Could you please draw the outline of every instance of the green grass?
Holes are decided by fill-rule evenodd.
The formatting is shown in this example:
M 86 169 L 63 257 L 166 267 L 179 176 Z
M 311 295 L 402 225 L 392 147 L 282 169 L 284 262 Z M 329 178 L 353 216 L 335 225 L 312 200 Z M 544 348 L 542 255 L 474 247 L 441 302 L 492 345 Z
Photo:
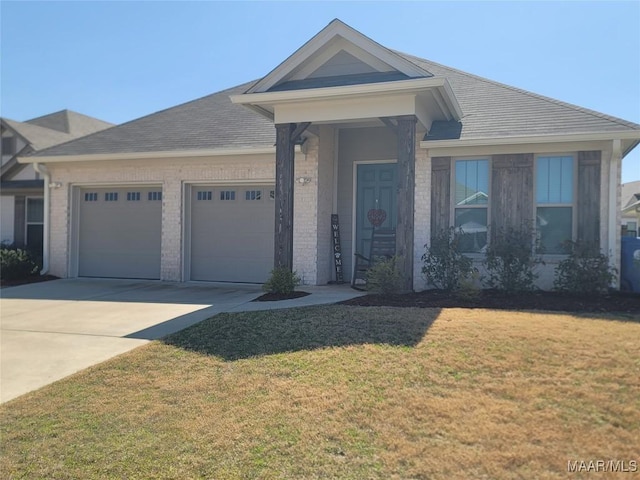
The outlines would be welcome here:
M 280 311 L 220 315 L 159 342 L 155 342 L 8 403 L 0 407 L 2 452 L 0 466 L 2 478 L 58 478 L 62 479 L 235 478 L 567 478 L 567 461 L 601 459 L 638 460 L 640 437 L 640 322 L 621 318 L 587 318 L 568 315 L 453 309 L 407 309 L 330 306 Z

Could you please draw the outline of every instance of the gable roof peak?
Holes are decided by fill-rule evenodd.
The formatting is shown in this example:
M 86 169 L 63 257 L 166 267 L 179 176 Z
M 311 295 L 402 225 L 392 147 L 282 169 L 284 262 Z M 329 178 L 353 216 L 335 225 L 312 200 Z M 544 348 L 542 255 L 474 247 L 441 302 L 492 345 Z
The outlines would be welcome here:
M 336 18 L 325 27 L 268 74 L 249 88 L 245 93 L 260 93 L 265 92 L 285 82 L 293 80 L 305 80 L 313 75 L 327 77 L 331 75 L 325 71 L 321 74 L 317 72 L 334 60 L 334 65 L 328 71 L 338 71 L 341 63 L 347 58 L 355 58 L 357 62 L 353 62 L 350 67 L 346 68 L 344 74 L 354 74 L 377 72 L 382 73 L 395 72 L 405 78 L 420 78 L 433 77 L 431 73 L 388 48 L 381 45 L 340 20 Z M 334 76 L 342 76 L 343 72 L 339 72 Z M 335 61 L 340 56 L 340 60 Z

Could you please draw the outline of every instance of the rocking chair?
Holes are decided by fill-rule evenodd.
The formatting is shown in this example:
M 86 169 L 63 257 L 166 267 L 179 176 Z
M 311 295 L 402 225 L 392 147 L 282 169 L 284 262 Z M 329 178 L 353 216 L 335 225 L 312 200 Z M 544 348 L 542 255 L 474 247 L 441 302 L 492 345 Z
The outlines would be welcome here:
M 378 261 L 382 259 L 391 259 L 395 254 L 396 234 L 395 229 L 379 229 L 373 228 L 369 256 L 367 257 L 358 252 L 354 253 L 354 268 L 352 278 L 351 287 L 358 290 L 364 290 L 366 286 L 367 271 Z

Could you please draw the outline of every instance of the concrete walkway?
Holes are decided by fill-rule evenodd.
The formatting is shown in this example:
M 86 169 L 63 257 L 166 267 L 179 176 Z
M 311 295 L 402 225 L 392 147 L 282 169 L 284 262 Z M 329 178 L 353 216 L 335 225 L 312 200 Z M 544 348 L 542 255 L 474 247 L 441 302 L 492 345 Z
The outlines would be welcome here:
M 166 335 L 183 329 L 221 312 L 240 312 L 334 303 L 361 295 L 347 286 L 306 286 L 299 288 L 312 294 L 298 299 L 276 302 L 250 302 L 262 294 L 260 286 L 244 284 L 177 283 L 128 280 L 100 279 L 65 279 L 1 289 L 0 295 L 0 404 Z

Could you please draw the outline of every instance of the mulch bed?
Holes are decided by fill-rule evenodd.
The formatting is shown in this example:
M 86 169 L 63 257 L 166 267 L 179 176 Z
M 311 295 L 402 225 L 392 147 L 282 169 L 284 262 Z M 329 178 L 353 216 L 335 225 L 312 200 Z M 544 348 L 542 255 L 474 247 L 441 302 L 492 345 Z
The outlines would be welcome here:
M 38 275 L 34 275 L 26 278 L 11 280 L 4 279 L 0 279 L 0 288 L 22 285 L 26 284 L 43 282 L 48 281 L 59 279 L 60 278 L 52 275 L 46 275 L 42 276 Z
M 587 313 L 617 313 L 640 314 L 640 294 L 615 292 L 607 295 L 598 295 L 582 296 L 556 292 L 545 292 L 541 291 L 514 295 L 509 295 L 493 290 L 482 290 L 476 299 L 469 299 L 461 298 L 452 293 L 435 290 L 429 290 L 423 292 L 395 295 L 372 294 L 351 299 L 340 303 L 345 305 L 368 306 L 384 306 L 430 308 L 480 308 L 510 310 L 542 310 Z
M 267 293 L 253 300 L 255 302 L 262 302 L 277 301 L 286 300 L 304 297 L 310 294 L 307 292 L 299 291 L 295 291 L 290 294 Z

